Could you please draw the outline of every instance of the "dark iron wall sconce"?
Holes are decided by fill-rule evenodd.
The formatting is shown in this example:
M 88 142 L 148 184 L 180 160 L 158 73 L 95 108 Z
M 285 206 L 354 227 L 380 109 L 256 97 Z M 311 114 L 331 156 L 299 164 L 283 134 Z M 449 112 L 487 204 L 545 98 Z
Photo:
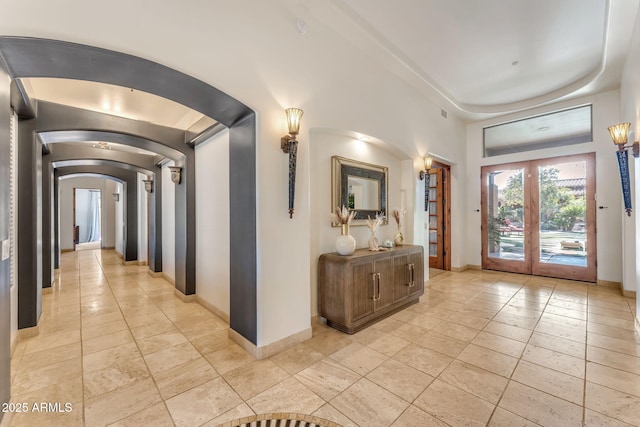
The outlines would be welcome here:
M 291 219 L 294 211 L 295 183 L 296 173 L 297 142 L 296 136 L 299 132 L 300 120 L 303 114 L 303 110 L 296 108 L 289 108 L 285 110 L 289 133 L 281 138 L 281 148 L 284 153 L 289 155 L 289 215 Z
M 153 180 L 149 179 L 142 180 L 143 184 L 144 182 L 144 188 L 147 193 L 152 193 L 153 191 Z
M 425 211 L 429 211 L 429 203 L 430 181 L 430 172 L 432 165 L 433 161 L 433 157 L 427 155 L 424 159 L 424 169 L 419 172 L 419 180 L 426 180 L 425 185 Z
M 172 166 L 167 167 L 169 168 L 171 175 L 171 181 L 175 184 L 180 184 L 181 182 L 181 173 L 182 167 Z
M 614 143 L 618 148 L 618 151 L 616 152 L 621 179 L 625 210 L 628 216 L 631 216 L 632 209 L 631 200 L 631 185 L 629 173 L 628 156 L 628 149 L 631 148 L 633 157 L 638 159 L 640 156 L 640 144 L 637 140 L 628 146 L 627 143 L 629 133 L 630 123 L 621 123 L 608 128 L 612 139 Z

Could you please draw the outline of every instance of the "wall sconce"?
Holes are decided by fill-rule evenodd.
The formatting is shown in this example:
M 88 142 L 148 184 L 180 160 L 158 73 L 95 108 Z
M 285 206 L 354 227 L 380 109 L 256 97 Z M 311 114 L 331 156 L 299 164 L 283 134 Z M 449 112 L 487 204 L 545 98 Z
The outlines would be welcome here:
M 285 110 L 289 133 L 281 138 L 281 148 L 284 153 L 289 155 L 289 212 L 290 218 L 292 218 L 294 210 L 295 182 L 296 172 L 297 141 L 296 136 L 299 132 L 300 120 L 303 114 L 303 110 L 296 108 L 289 108 Z
M 153 191 L 153 180 L 149 179 L 142 180 L 143 184 L 144 182 L 144 188 L 147 193 L 152 193 Z
M 112 193 L 115 202 L 119 202 L 120 196 L 120 194 L 118 193 Z
M 429 211 L 429 203 L 430 181 L 430 172 L 432 165 L 433 161 L 433 157 L 427 155 L 424 159 L 424 170 L 419 171 L 419 179 L 424 181 L 426 177 L 425 188 L 425 211 Z
M 176 184 L 180 184 L 181 182 L 181 173 L 182 167 L 170 166 L 169 167 L 171 175 L 171 181 Z
M 629 133 L 630 123 L 622 123 L 609 127 L 608 129 L 614 143 L 618 147 L 618 151 L 616 152 L 621 179 L 625 210 L 628 216 L 631 216 L 632 207 L 631 202 L 631 189 L 629 173 L 628 156 L 628 149 L 632 147 L 632 155 L 636 158 L 640 157 L 640 145 L 638 141 L 633 142 L 631 145 L 627 145 L 627 141 Z

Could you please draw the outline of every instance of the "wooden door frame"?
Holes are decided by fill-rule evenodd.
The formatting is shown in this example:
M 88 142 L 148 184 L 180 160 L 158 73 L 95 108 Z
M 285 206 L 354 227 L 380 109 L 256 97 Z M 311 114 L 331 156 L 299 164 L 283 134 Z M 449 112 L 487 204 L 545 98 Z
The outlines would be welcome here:
M 485 166 L 481 167 L 481 222 L 482 248 L 482 268 L 487 269 L 551 277 L 558 277 L 593 282 L 597 280 L 596 200 L 595 153 L 580 154 Z M 587 161 L 585 190 L 587 233 L 587 240 L 589 247 L 587 254 L 587 267 L 566 266 L 558 264 L 539 263 L 540 246 L 539 242 L 540 232 L 540 221 L 537 207 L 539 202 L 538 197 L 532 196 L 539 193 L 539 185 L 538 166 L 570 162 L 573 161 Z M 488 257 L 488 217 L 487 206 L 488 188 L 487 176 L 489 172 L 523 168 L 524 202 L 524 216 L 523 220 L 524 230 L 524 261 L 508 260 Z
M 451 166 L 447 164 L 434 160 L 432 165 L 432 169 L 441 169 L 442 194 L 444 202 L 442 207 L 443 225 L 442 246 L 438 248 L 439 251 L 444 250 L 443 261 L 443 265 L 442 270 L 451 271 Z M 430 267 L 429 245 L 430 241 L 429 232 L 430 218 L 427 216 L 427 267 Z
M 527 161 L 484 166 L 481 169 L 481 244 L 482 268 L 492 270 L 504 271 L 523 274 L 531 274 L 531 245 L 523 244 L 524 258 L 523 261 L 489 257 L 488 248 L 488 185 L 487 177 L 489 173 L 501 170 L 508 170 L 523 169 L 523 241 L 526 242 L 530 233 L 531 183 L 530 162 Z
M 539 215 L 532 215 L 531 228 L 532 232 L 531 239 L 531 246 L 533 255 L 532 262 L 532 269 L 535 275 L 569 278 L 591 282 L 597 282 L 597 269 L 596 203 L 595 153 L 585 153 L 587 154 L 572 155 L 536 160 L 531 162 L 532 176 L 538 178 L 538 167 L 540 166 L 577 161 L 586 161 L 585 175 L 586 173 L 585 192 L 586 211 L 585 209 L 587 252 L 587 268 L 560 264 L 544 263 L 540 262 L 540 222 Z M 535 179 L 532 183 L 532 191 L 538 194 L 539 179 Z

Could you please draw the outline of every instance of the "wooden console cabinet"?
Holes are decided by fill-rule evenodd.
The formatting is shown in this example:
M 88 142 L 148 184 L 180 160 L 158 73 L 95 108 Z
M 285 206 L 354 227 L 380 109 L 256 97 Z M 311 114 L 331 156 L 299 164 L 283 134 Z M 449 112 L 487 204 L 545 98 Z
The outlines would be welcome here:
M 424 290 L 424 255 L 422 246 L 405 245 L 379 252 L 372 252 L 367 249 L 358 249 L 352 256 L 341 256 L 336 253 L 328 253 L 320 256 L 318 270 L 318 288 L 321 316 L 326 318 L 328 325 L 350 334 L 363 328 L 418 301 Z

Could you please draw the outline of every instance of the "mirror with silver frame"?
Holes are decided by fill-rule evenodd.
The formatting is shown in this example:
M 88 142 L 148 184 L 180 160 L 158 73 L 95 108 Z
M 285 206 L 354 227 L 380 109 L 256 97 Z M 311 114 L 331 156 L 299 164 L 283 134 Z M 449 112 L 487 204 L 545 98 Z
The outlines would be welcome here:
M 332 156 L 332 212 L 337 207 L 346 206 L 350 211 L 354 210 L 356 213 L 351 223 L 352 226 L 365 225 L 367 217 L 372 219 L 380 212 L 386 216 L 383 224 L 387 224 L 387 190 L 388 168 L 337 156 Z M 332 227 L 341 225 L 332 221 Z

